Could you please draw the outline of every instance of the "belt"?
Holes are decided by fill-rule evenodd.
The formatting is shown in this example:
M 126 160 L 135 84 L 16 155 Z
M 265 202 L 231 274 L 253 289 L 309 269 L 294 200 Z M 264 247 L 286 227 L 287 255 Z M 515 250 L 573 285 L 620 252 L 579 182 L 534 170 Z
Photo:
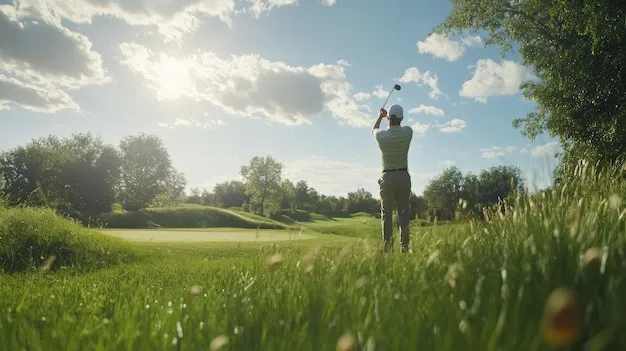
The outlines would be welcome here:
M 400 168 L 398 169 L 387 169 L 382 171 L 383 173 L 390 172 L 402 171 L 406 171 L 409 169 L 405 168 Z

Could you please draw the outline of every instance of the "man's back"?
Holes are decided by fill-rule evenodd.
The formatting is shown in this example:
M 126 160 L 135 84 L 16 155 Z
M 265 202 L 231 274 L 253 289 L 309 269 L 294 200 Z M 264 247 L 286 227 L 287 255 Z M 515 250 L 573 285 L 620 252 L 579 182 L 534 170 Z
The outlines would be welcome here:
M 382 154 L 382 166 L 384 170 L 389 169 L 397 169 L 408 168 L 408 162 L 407 158 L 408 152 L 412 138 L 413 132 L 412 128 L 408 126 L 391 126 L 386 130 L 377 130 L 374 134 Z

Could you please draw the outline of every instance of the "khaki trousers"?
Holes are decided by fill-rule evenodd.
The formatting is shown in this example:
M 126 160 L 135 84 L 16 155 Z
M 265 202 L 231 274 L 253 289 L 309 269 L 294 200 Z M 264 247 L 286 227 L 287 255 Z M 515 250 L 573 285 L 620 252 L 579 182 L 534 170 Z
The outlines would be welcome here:
M 400 229 L 401 247 L 401 251 L 408 252 L 410 235 L 409 231 L 410 215 L 411 175 L 406 171 L 394 171 L 383 173 L 378 182 L 380 188 L 381 206 L 381 218 L 382 234 L 385 245 L 385 251 L 393 250 L 393 215 L 394 209 L 397 209 L 398 217 L 398 222 Z

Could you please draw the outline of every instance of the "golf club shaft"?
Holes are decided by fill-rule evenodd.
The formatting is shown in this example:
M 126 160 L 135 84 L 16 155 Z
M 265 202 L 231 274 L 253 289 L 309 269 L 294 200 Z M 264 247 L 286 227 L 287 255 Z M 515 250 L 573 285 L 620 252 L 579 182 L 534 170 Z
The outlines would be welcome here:
M 384 108 L 389 99 L 391 95 L 395 89 L 395 85 L 394 88 L 393 86 L 389 94 L 382 107 L 383 108 Z

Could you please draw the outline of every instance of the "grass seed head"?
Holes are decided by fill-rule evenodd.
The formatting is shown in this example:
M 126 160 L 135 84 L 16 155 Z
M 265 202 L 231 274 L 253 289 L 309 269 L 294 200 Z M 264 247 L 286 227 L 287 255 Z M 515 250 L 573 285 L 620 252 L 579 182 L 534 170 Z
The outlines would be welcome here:
M 602 251 L 599 249 L 594 247 L 587 250 L 583 256 L 581 264 L 584 271 L 599 271 L 600 267 L 602 255 Z
M 228 345 L 228 337 L 224 335 L 220 335 L 213 339 L 210 344 L 210 350 L 213 351 L 218 351 L 222 349 L 227 343 Z
M 269 269 L 275 269 L 279 267 L 282 263 L 283 262 L 283 258 L 282 255 L 278 254 L 274 254 L 268 258 L 267 263 Z
M 192 296 L 197 296 L 201 294 L 202 292 L 202 288 L 196 284 L 189 289 L 189 294 Z
M 346 333 L 338 339 L 336 346 L 336 350 L 339 351 L 355 351 L 357 350 L 357 346 L 358 344 L 357 339 L 354 334 L 350 333 Z
M 577 341 L 581 327 L 581 321 L 578 304 L 575 296 L 570 290 L 563 288 L 554 290 L 548 298 L 545 305 L 541 326 L 543 334 L 548 344 L 554 347 L 565 347 L 570 346 Z

